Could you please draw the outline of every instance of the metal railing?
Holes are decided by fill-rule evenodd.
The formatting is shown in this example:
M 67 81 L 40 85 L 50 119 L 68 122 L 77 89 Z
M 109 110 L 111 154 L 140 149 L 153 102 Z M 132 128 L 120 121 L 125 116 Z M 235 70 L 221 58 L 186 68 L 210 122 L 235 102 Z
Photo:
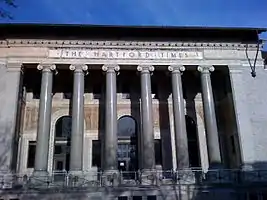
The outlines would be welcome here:
M 168 171 L 156 171 L 143 172 L 139 171 L 133 172 L 122 172 L 114 173 L 94 172 L 96 173 L 88 172 L 83 172 L 79 174 L 73 174 L 65 172 L 54 172 L 46 176 L 18 174 L 8 174 L 0 173 L 0 189 L 4 189 L 43 188 L 76 188 L 109 187 L 117 187 L 121 186 L 130 187 L 142 185 L 158 186 L 171 185 L 188 185 L 186 184 L 201 186 L 208 185 L 225 185 L 236 186 L 254 184 L 267 184 L 267 170 L 250 171 L 232 170 L 211 170 L 207 172 L 200 170 L 182 170 L 176 171 L 172 170 Z

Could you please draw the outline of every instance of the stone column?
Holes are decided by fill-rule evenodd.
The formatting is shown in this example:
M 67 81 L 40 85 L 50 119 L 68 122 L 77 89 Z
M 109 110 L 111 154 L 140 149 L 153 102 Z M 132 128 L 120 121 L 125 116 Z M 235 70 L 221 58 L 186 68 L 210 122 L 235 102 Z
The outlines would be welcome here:
M 198 70 L 200 72 L 202 91 L 202 96 L 204 112 L 205 125 L 207 141 L 210 166 L 210 168 L 222 167 L 221 166 L 222 163 L 221 158 L 220 147 L 219 142 L 217 125 L 216 118 L 214 102 L 212 87 L 211 83 L 210 72 L 212 72 L 216 69 L 212 66 L 200 66 L 199 65 Z
M 56 69 L 56 65 L 38 65 L 38 70 L 42 70 L 42 74 L 41 89 L 39 105 L 38 125 L 37 132 L 37 141 L 35 159 L 34 172 L 39 175 L 44 176 L 47 174 L 48 160 L 49 141 L 50 137 L 51 112 L 52 104 L 52 95 L 53 77 L 53 73 L 52 71 Z
M 141 145 L 142 153 L 141 151 L 142 163 L 142 167 L 143 171 L 149 171 L 154 170 L 155 166 L 154 142 L 153 118 L 152 111 L 152 106 L 151 85 L 151 72 L 155 70 L 153 66 L 138 66 L 137 69 L 140 73 L 141 79 L 141 121 L 142 119 L 141 128 L 141 135 L 142 133 L 141 141 Z
M 83 151 L 84 129 L 84 71 L 88 70 L 88 66 L 86 65 L 70 65 L 70 70 L 74 71 L 74 82 L 73 86 L 72 107 L 72 124 L 71 141 L 70 162 L 70 170 L 72 173 L 81 172 L 83 169 Z
M 102 68 L 103 71 L 106 72 L 106 84 L 105 105 L 105 122 L 104 145 L 104 150 L 103 157 L 104 157 L 103 161 L 104 161 L 103 165 L 104 171 L 109 173 L 116 172 L 118 169 L 117 164 L 118 166 L 117 159 L 117 93 L 116 76 L 117 76 L 116 72 L 120 69 L 118 65 L 104 65 Z
M 172 94 L 173 108 L 174 124 L 175 136 L 176 150 L 177 168 L 180 169 L 185 169 L 189 168 L 189 158 L 188 145 L 187 134 L 185 118 L 185 112 L 184 103 L 183 92 L 181 74 L 185 69 L 185 67 L 183 66 L 169 66 L 167 70 L 171 71 L 172 83 Z

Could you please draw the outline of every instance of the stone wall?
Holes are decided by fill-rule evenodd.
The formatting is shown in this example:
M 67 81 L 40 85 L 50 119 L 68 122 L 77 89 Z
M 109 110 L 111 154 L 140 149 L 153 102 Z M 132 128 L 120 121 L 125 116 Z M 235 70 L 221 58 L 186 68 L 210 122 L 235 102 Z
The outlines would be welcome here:
M 17 147 L 18 136 L 18 132 L 16 129 L 17 118 L 16 111 L 17 113 L 18 98 L 21 70 L 19 65 L 16 70 L 8 70 L 5 63 L 0 65 L 0 103 L 1 107 L 0 112 L 0 171 L 10 171 L 15 170 L 15 164 L 13 153 L 16 155 Z

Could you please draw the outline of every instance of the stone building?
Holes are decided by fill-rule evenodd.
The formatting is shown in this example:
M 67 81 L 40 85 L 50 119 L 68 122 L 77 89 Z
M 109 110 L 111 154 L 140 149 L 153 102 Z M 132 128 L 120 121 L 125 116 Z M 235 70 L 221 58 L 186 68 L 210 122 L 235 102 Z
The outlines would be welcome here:
M 0 139 L 1 199 L 143 199 L 200 199 L 204 198 L 198 186 L 214 184 L 220 189 L 222 184 L 233 184 L 238 179 L 240 184 L 240 175 L 243 182 L 264 183 L 264 171 L 267 165 L 267 111 L 266 99 L 267 77 L 261 52 L 262 44 L 257 35 L 265 29 L 233 28 L 139 27 L 44 25 L 0 25 Z M 230 187 L 231 192 L 222 188 L 223 194 L 210 191 L 215 199 L 225 198 L 236 199 L 236 190 Z M 183 187 L 190 192 L 185 194 L 176 188 Z M 249 199 L 251 194 L 242 193 L 242 197 Z

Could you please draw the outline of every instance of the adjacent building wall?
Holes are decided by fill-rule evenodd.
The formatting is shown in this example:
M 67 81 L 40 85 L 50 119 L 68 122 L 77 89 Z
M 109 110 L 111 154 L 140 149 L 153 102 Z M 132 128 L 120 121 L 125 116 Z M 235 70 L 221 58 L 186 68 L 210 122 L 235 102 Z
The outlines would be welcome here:
M 17 119 L 17 113 L 18 97 L 20 86 L 20 77 L 21 75 L 20 64 L 9 64 L 9 70 L 6 63 L 0 63 L 0 103 L 1 107 L 0 112 L 0 171 L 13 171 L 16 165 L 13 154 L 16 154 L 16 152 L 13 152 L 15 143 L 14 141 L 18 141 L 18 133 L 16 129 Z

